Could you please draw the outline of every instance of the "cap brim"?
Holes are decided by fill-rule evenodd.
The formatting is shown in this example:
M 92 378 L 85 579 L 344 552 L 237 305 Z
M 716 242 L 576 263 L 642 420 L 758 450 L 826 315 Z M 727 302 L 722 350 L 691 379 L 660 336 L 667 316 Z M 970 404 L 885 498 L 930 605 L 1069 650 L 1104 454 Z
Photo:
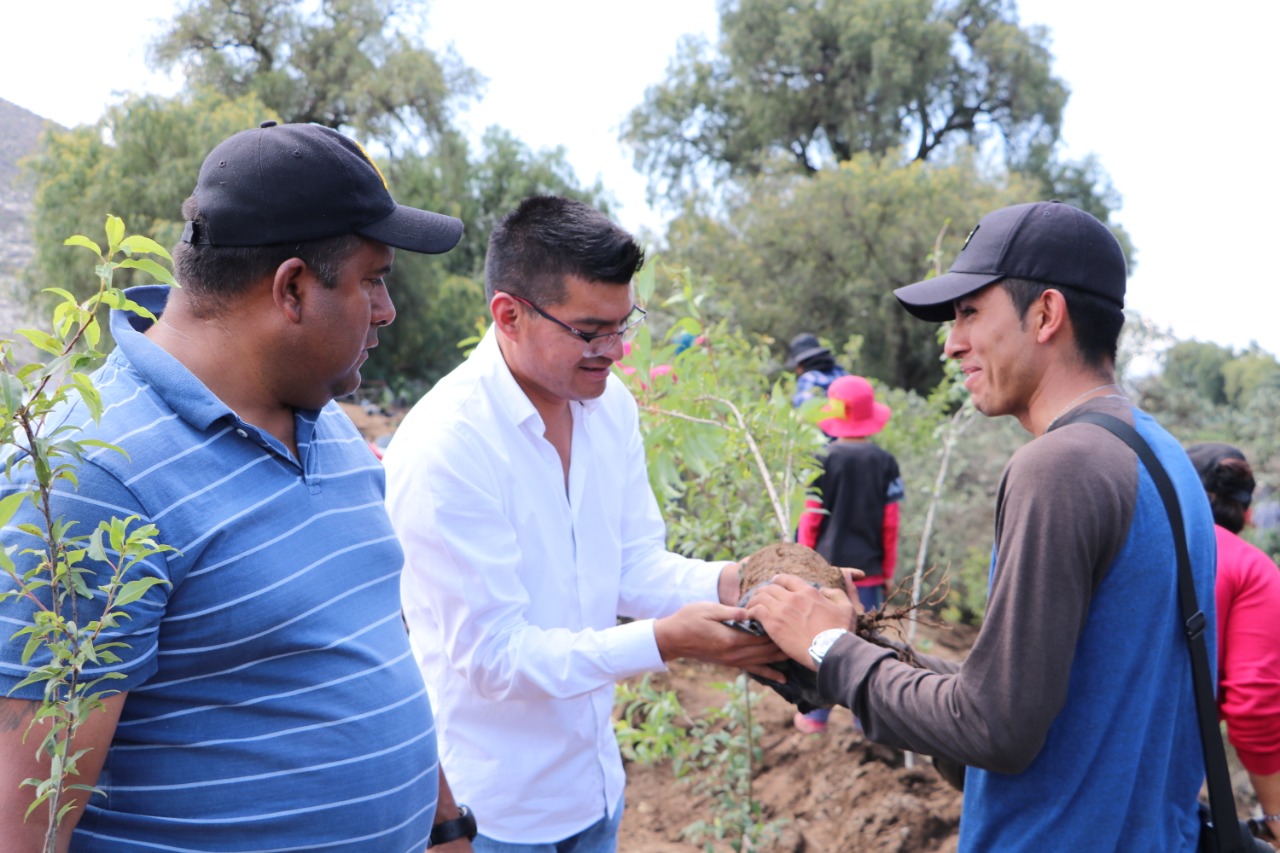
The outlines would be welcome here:
M 894 295 L 908 312 L 920 319 L 932 322 L 946 322 L 955 318 L 953 301 L 1004 278 L 1002 274 L 950 272 L 930 279 L 896 289 Z
M 786 369 L 793 369 L 804 362 L 817 357 L 825 355 L 830 355 L 830 350 L 825 347 L 816 347 L 788 357 L 785 363 Z
M 356 230 L 358 234 L 374 239 L 396 248 L 419 253 L 436 254 L 447 252 L 456 246 L 463 232 L 463 222 L 454 217 L 397 204 L 395 211 L 382 220 Z

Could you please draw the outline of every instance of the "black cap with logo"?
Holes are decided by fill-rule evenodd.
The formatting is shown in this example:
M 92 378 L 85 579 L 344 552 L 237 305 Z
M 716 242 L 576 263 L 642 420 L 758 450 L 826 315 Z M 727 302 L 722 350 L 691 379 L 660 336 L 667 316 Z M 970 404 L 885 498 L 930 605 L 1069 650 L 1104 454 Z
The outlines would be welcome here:
M 1085 211 L 1057 201 L 1015 205 L 986 214 L 971 233 L 948 273 L 894 290 L 894 294 L 910 314 L 927 321 L 941 322 L 954 319 L 953 301 L 1003 279 L 1014 278 L 1090 292 L 1123 307 L 1127 276 L 1126 264 L 1120 244 L 1106 225 Z

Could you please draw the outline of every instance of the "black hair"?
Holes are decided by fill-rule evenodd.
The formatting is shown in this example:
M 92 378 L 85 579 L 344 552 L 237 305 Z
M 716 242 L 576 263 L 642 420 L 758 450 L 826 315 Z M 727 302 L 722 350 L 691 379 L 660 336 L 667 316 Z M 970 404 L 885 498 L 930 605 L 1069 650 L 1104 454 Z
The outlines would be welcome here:
M 1217 460 L 1212 469 L 1202 474 L 1202 481 L 1211 504 L 1215 524 L 1235 533 L 1241 532 L 1245 525 L 1245 516 L 1250 502 L 1237 500 L 1233 495 L 1252 495 L 1256 482 L 1250 465 L 1246 460 L 1234 457 L 1225 457 Z
M 1025 320 L 1027 310 L 1046 290 L 1054 289 L 1063 294 L 1079 354 L 1086 365 L 1099 370 L 1113 367 L 1117 357 L 1119 336 L 1125 320 L 1123 310 L 1113 301 L 1076 288 L 1007 277 L 999 282 L 1011 298 L 1020 320 Z
M 627 285 L 644 263 L 644 251 L 631 235 L 594 208 L 580 202 L 557 196 L 535 196 L 524 200 L 498 223 L 490 236 L 485 271 L 486 298 L 491 299 L 497 291 L 508 292 L 538 305 L 557 305 L 566 298 L 565 277 L 572 276 L 593 282 Z
M 325 287 L 336 288 L 345 261 L 359 249 L 363 239 L 354 233 L 309 241 L 259 246 L 238 247 L 179 242 L 173 247 L 172 256 L 176 277 L 186 291 L 197 314 L 205 317 L 216 315 L 222 300 L 239 296 L 264 277 L 272 275 L 279 266 L 291 258 L 300 258 Z M 184 201 L 182 209 L 184 219 L 195 222 L 198 230 L 206 223 L 195 197 L 191 196 Z

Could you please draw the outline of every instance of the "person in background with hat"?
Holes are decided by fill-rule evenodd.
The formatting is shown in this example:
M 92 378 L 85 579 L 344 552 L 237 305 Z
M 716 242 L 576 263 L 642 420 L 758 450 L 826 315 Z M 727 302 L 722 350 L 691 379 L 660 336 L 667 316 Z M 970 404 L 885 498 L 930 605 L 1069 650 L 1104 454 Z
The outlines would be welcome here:
M 851 708 L 872 741 L 967 764 L 959 851 L 1195 851 L 1200 837 L 1197 796 L 1205 776 L 1187 640 L 1178 606 L 1176 552 L 1164 506 L 1145 468 L 1124 442 L 1096 424 L 1072 420 L 1084 412 L 1104 412 L 1132 425 L 1147 441 L 1172 479 L 1182 511 L 1200 608 L 1212 619 L 1215 546 L 1212 519 L 1195 470 L 1177 442 L 1148 415 L 1131 405 L 1117 384 L 1114 369 L 1126 282 L 1124 253 L 1108 228 L 1083 210 L 1046 201 L 1003 208 L 982 217 L 947 274 L 894 291 L 906 311 L 929 322 L 952 321 L 944 352 L 958 362 L 977 410 L 988 416 L 1013 416 L 1033 436 L 1007 464 L 996 498 L 994 541 L 986 616 L 971 652 L 961 664 L 922 656 L 920 669 L 850 631 L 855 604 L 834 602 L 797 578 L 784 575 L 757 592 L 748 611 L 790 657 L 816 670 L 821 695 Z
M 623 813 L 625 775 L 611 717 L 616 680 L 666 668 L 666 660 L 690 658 L 750 669 L 763 677 L 783 677 L 764 664 L 785 659 L 770 640 L 725 625 L 741 619 L 738 564 L 695 560 L 667 550 L 664 524 L 648 479 L 636 401 L 613 369 L 645 315 L 635 303 L 631 279 L 643 264 L 643 251 L 631 235 L 592 207 L 560 196 L 527 197 L 493 228 L 486 258 L 486 291 L 493 323 L 471 356 L 430 390 L 406 416 L 385 454 L 390 515 L 407 553 L 401 594 L 414 651 L 429 684 L 441 731 L 443 763 L 456 790 L 485 819 L 475 843 L 476 853 L 612 853 Z
M 796 389 L 792 397 L 792 405 L 797 408 L 820 392 L 825 393 L 831 384 L 848 373 L 836 363 L 829 349 L 821 344 L 816 336 L 810 333 L 802 333 L 793 338 L 788 349 L 788 356 L 785 363 L 786 368 L 795 372 L 797 376 Z
M 120 623 L 116 691 L 88 717 L 73 746 L 87 750 L 71 782 L 101 789 L 90 796 L 74 790 L 59 847 L 65 850 L 424 850 L 432 838 L 444 849 L 467 850 L 474 824 L 451 799 L 439 768 L 431 707 L 401 620 L 398 591 L 403 555 L 384 508 L 384 472 L 335 399 L 358 388 L 363 364 L 396 313 L 387 287 L 396 248 L 421 253 L 445 253 L 459 241 L 463 223 L 451 217 L 395 204 L 378 169 L 355 142 L 325 126 L 265 124 L 220 142 L 203 162 L 194 192 L 184 203 L 185 231 L 172 256 L 180 288 L 138 287 L 125 292 L 140 309 L 110 313 L 116 348 L 93 378 L 104 404 L 97 424 L 79 402 L 48 422 L 82 424 L 84 435 L 126 450 L 92 452 L 77 464 L 78 489 L 55 491 L 52 512 L 87 534 L 104 520 L 134 515 L 159 527 L 159 540 L 176 550 L 144 561 L 129 578 L 160 577 Z M 21 662 L 22 643 L 6 642 L 0 648 L 0 831 L 6 851 L 42 850 L 43 811 L 23 820 L 34 793 L 22 780 L 48 777 L 47 759 L 37 760 L 38 730 L 22 742 L 41 700 L 41 685 L 15 688 L 34 665 Z M 36 559 L 22 550 L 40 545 L 17 525 L 39 522 L 27 501 L 3 532 L 22 574 Z M 34 618 L 27 599 L 7 596 L 0 607 L 7 635 Z M 112 568 L 89 559 L 87 586 L 95 590 Z M 103 606 L 100 597 L 78 600 L 81 622 Z M 11 479 L 0 485 L 0 498 L 27 484 Z M 12 589 L 12 578 L 0 574 L 0 589 Z
M 823 410 L 831 416 L 819 421 L 819 427 L 832 440 L 819 455 L 822 467 L 812 486 L 815 493 L 806 499 L 806 508 L 799 520 L 797 542 L 818 551 L 831 565 L 859 569 L 864 574 L 854 582 L 863 610 L 878 610 L 884 603 L 886 586 L 892 581 L 896 565 L 900 502 L 904 496 L 904 486 L 895 457 L 869 440 L 884 427 L 892 414 L 889 407 L 874 400 L 874 389 L 864 377 L 851 375 L 836 379 L 827 390 L 828 401 Z M 818 708 L 807 713 L 796 712 L 793 725 L 805 733 L 816 734 L 825 730 L 830 708 Z
M 1238 536 L 1249 521 L 1249 510 L 1256 483 L 1250 466 L 1240 449 L 1221 443 L 1200 443 L 1188 448 L 1187 452 L 1199 474 L 1213 511 L 1217 548 L 1216 602 L 1218 622 L 1218 701 L 1222 719 L 1227 723 L 1227 735 L 1251 780 L 1273 846 L 1280 840 L 1280 568 L 1262 551 Z

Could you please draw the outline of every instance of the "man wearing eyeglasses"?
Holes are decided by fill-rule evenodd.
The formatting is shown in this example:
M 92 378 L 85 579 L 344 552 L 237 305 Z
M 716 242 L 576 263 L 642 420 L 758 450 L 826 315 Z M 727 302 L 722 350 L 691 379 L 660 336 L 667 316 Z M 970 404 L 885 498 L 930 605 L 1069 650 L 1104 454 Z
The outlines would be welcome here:
M 529 198 L 494 228 L 487 257 L 486 287 L 493 323 L 472 356 L 428 393 L 407 416 L 386 454 L 389 511 L 407 555 L 401 593 L 413 647 L 435 707 L 443 764 L 456 798 L 472 806 L 479 824 L 476 853 L 601 853 L 615 850 L 623 803 L 624 774 L 610 719 L 615 680 L 665 668 L 664 661 L 684 656 L 769 673 L 762 665 L 782 658 L 772 643 L 722 624 L 739 618 L 737 565 L 691 560 L 666 551 L 664 525 L 648 482 L 635 402 L 611 369 L 645 315 L 634 303 L 631 281 L 644 256 L 633 238 L 594 208 L 560 197 Z

